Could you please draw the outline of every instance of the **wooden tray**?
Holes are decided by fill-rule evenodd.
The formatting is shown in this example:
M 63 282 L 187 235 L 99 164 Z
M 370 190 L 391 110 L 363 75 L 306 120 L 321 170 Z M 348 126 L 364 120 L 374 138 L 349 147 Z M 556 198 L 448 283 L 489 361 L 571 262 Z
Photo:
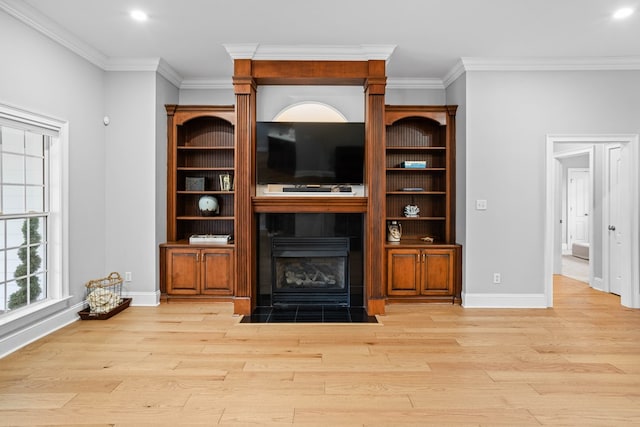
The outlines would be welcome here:
M 91 313 L 89 307 L 79 312 L 78 313 L 82 320 L 105 320 L 117 314 L 125 309 L 131 304 L 132 298 L 123 298 L 121 303 L 116 307 L 108 312 L 104 313 Z

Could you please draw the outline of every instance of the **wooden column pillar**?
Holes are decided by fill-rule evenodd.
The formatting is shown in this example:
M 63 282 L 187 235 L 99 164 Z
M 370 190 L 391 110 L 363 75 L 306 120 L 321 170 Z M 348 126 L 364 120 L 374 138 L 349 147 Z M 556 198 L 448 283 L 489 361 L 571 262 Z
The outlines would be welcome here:
M 250 315 L 256 304 L 256 296 L 253 288 L 256 281 L 256 263 L 255 219 L 252 207 L 252 198 L 255 194 L 255 125 L 256 103 L 256 84 L 252 74 L 252 61 L 248 59 L 236 59 L 234 63 L 234 73 L 233 82 L 236 99 L 235 158 L 235 248 L 236 258 L 234 314 Z
M 456 116 L 457 106 L 446 106 L 447 116 L 447 136 L 446 134 L 447 154 L 446 160 L 447 168 L 447 177 L 446 181 L 448 186 L 447 191 L 446 216 L 448 222 L 445 237 L 447 242 L 456 243 L 455 228 L 455 213 L 456 193 L 455 195 L 456 181 L 455 159 L 456 157 Z
M 369 63 L 369 74 L 364 84 L 365 92 L 366 154 L 368 201 L 365 225 L 365 245 L 366 249 L 365 268 L 367 311 L 368 315 L 385 314 L 385 269 L 386 261 L 385 256 L 384 239 L 386 227 L 385 219 L 385 122 L 384 118 L 386 77 L 385 72 L 385 61 L 372 59 Z

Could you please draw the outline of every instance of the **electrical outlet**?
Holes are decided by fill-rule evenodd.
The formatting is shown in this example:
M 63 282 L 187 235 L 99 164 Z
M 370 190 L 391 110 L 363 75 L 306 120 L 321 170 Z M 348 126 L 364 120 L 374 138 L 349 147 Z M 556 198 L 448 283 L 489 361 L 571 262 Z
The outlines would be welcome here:
M 500 284 L 501 282 L 501 274 L 499 273 L 493 273 L 493 283 L 496 284 Z
M 131 282 L 132 280 L 132 273 L 130 272 L 125 272 L 125 281 L 127 282 Z

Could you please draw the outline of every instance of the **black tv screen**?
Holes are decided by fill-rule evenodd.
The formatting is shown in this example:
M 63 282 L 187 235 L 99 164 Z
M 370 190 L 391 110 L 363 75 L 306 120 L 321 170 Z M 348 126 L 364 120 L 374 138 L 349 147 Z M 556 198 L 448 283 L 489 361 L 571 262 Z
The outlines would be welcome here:
M 257 152 L 256 161 L 258 184 L 335 185 L 350 184 L 357 185 L 363 183 L 365 130 L 364 123 L 356 122 L 339 123 L 317 122 L 257 122 L 256 137 Z

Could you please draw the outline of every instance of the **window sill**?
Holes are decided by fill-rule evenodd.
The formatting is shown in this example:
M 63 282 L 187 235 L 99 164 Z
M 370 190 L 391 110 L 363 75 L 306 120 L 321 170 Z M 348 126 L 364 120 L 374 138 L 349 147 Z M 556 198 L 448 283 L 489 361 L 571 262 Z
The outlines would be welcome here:
M 35 303 L 23 309 L 20 309 L 0 317 L 0 336 L 6 335 L 4 334 L 38 321 L 68 307 L 68 302 L 71 298 L 70 296 L 54 300 L 47 300 Z

